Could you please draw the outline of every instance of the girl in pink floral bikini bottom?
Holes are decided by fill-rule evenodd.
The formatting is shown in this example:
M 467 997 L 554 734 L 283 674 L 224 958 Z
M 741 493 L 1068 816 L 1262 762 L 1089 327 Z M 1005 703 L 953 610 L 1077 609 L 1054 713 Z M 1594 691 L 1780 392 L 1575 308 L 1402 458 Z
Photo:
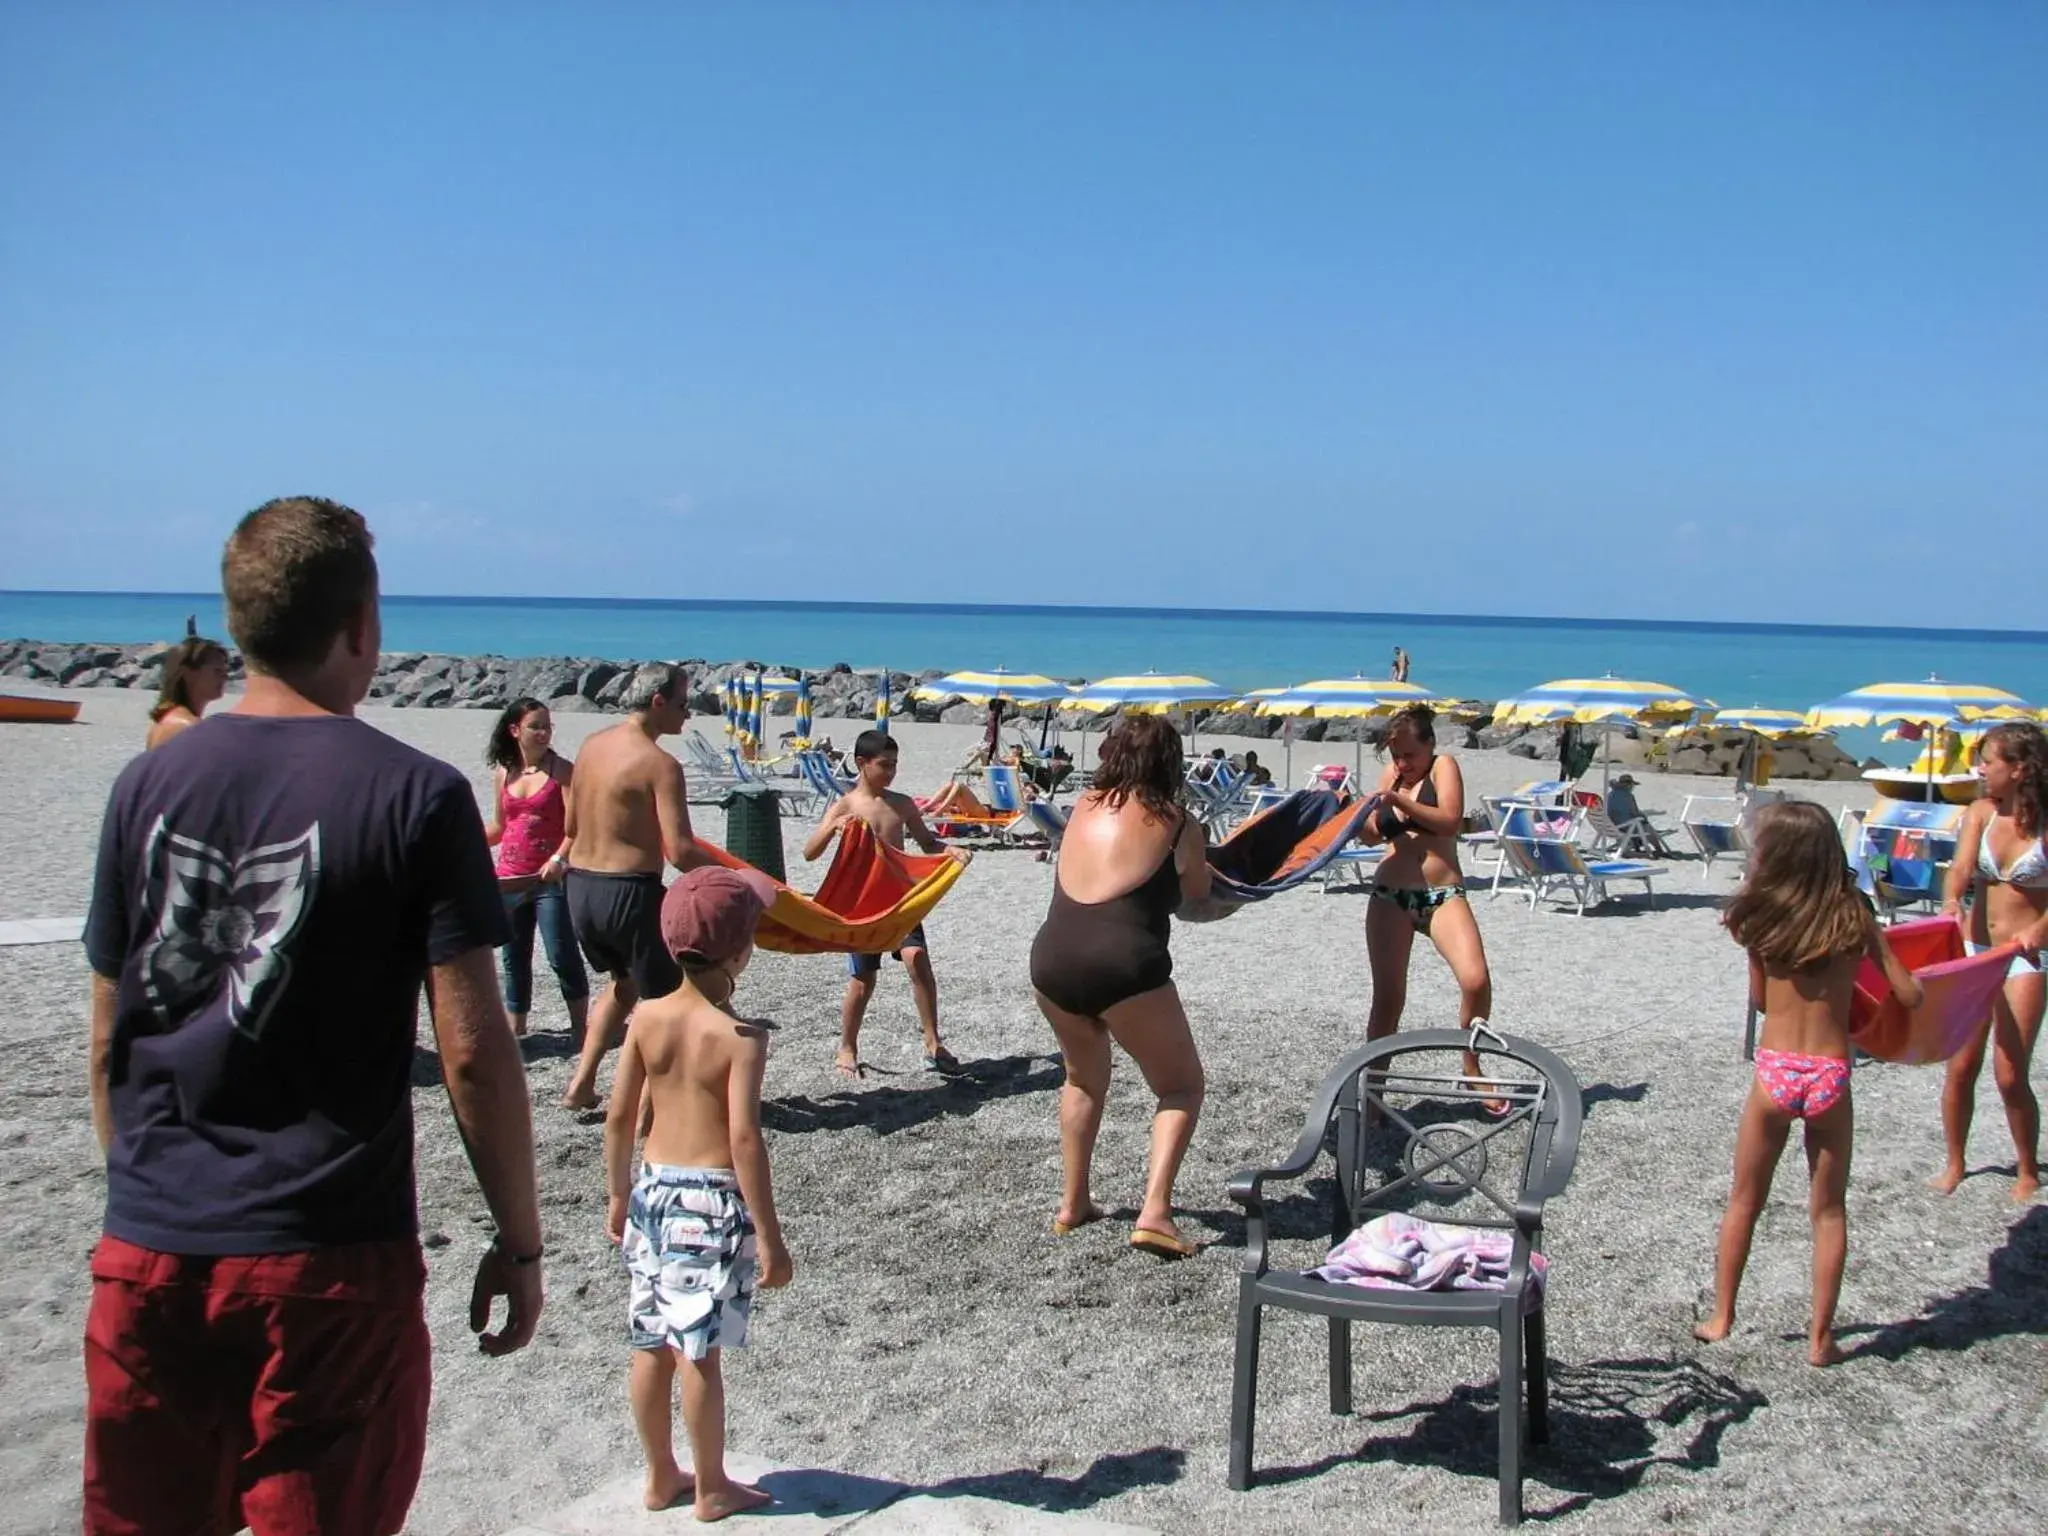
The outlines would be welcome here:
M 1846 1257 L 1846 1195 L 1853 1133 L 1848 1035 L 1855 977 L 1866 955 L 1881 966 L 1897 998 L 1909 1008 L 1920 1004 L 1923 988 L 1887 946 L 1871 908 L 1854 884 L 1832 820 L 1818 804 L 1794 801 L 1767 806 L 1758 819 L 1750 873 L 1728 906 L 1723 923 L 1748 953 L 1751 995 L 1764 1017 L 1752 1084 L 1738 1134 L 1733 1182 L 1719 1237 L 1713 1314 L 1693 1332 L 1709 1343 L 1726 1337 L 1733 1325 L 1736 1298 L 1757 1222 L 1794 1120 L 1802 1120 L 1812 1183 L 1813 1274 L 1808 1359 L 1820 1367 L 1842 1358 L 1832 1332 Z

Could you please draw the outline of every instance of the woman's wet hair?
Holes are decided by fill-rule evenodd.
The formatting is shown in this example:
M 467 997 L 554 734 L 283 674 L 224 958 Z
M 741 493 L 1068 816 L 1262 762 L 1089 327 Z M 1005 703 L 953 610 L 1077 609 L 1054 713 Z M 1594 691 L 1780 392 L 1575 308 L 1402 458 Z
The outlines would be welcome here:
M 533 711 L 547 709 L 547 704 L 528 695 L 515 700 L 505 708 L 494 725 L 486 746 L 486 759 L 491 766 L 511 770 L 521 769 L 523 761 L 516 739 L 516 730 Z
M 1092 787 L 1105 805 L 1120 807 L 1133 798 L 1161 819 L 1171 815 L 1184 782 L 1183 740 L 1175 727 L 1162 715 L 1126 715 L 1103 739 Z
M 1383 755 L 1398 730 L 1405 725 L 1414 731 L 1420 744 L 1433 748 L 1436 740 L 1434 730 L 1435 711 L 1426 704 L 1414 703 L 1402 707 L 1391 716 L 1386 731 L 1376 749 L 1377 755 Z
M 2048 734 L 2039 726 L 2028 723 L 2001 723 L 1986 732 L 1979 749 L 1979 761 L 1984 751 L 1996 749 L 2002 759 L 2014 765 L 2020 776 L 2014 797 L 2015 820 L 2021 833 L 2030 838 L 2039 838 L 2048 828 L 2048 785 Z
M 1811 801 L 1793 800 L 1769 804 L 1758 814 L 1748 874 L 1725 908 L 1723 922 L 1734 939 L 1763 962 L 1795 970 L 1818 965 L 1862 947 L 1872 918 L 1871 908 L 1857 887 L 1834 821 L 1823 807 Z
M 182 708 L 194 714 L 198 712 L 191 698 L 189 675 L 217 658 L 225 662 L 229 656 L 226 648 L 221 642 L 196 634 L 196 621 L 188 619 L 186 636 L 166 654 L 163 664 L 158 698 L 150 713 L 151 721 L 160 720 L 173 709 Z

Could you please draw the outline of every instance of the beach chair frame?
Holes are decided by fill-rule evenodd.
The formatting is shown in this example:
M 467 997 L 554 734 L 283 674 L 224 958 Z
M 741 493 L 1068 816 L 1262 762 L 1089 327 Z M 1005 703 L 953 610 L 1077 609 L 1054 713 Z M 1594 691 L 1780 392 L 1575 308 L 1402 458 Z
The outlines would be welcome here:
M 1518 807 L 1512 809 L 1501 833 L 1501 850 L 1526 881 L 1532 910 L 1544 896 L 1560 890 L 1576 903 L 1576 914 L 1583 917 L 1589 906 L 1600 905 L 1610 899 L 1607 885 L 1619 882 L 1642 883 L 1648 904 L 1654 909 L 1654 879 L 1669 872 L 1657 865 L 1631 860 L 1589 861 L 1572 833 L 1548 833 L 1540 830 L 1536 819 L 1544 808 Z
M 1520 1522 L 1524 1442 L 1540 1445 L 1548 1439 L 1548 1371 L 1544 1307 L 1528 1283 L 1532 1255 L 1543 1251 L 1543 1205 L 1565 1191 L 1575 1165 L 1583 1111 L 1582 1090 L 1568 1066 L 1534 1042 L 1483 1031 L 1402 1031 L 1345 1054 L 1318 1088 L 1297 1143 L 1280 1165 L 1236 1173 L 1227 1193 L 1245 1212 L 1245 1244 L 1239 1279 L 1228 1481 L 1238 1491 L 1252 1486 L 1256 1393 L 1263 1309 L 1274 1307 L 1328 1318 L 1329 1403 L 1333 1414 L 1352 1413 L 1352 1323 L 1489 1328 L 1497 1331 L 1499 1348 L 1498 1475 L 1500 1523 Z M 1326 1154 L 1335 1162 L 1329 1230 L 1333 1245 L 1374 1215 L 1397 1210 L 1424 1216 L 1437 1209 L 1462 1225 L 1497 1228 L 1514 1234 L 1509 1274 L 1504 1289 L 1417 1292 L 1356 1287 L 1271 1268 L 1266 1185 L 1283 1181 L 1304 1183 Z M 1473 1079 L 1401 1066 L 1402 1057 L 1458 1052 L 1470 1045 L 1481 1051 L 1482 1077 Z M 1473 1126 L 1483 1092 L 1510 1105 L 1503 1119 Z M 1392 1163 L 1366 1145 L 1390 1135 L 1405 1143 Z M 1382 1118 L 1379 1130 L 1366 1128 L 1372 1115 Z
M 1742 819 L 1744 808 L 1742 801 L 1733 796 L 1689 795 L 1681 808 L 1680 824 L 1702 860 L 1701 877 L 1703 883 L 1717 860 L 1728 857 L 1740 867 L 1746 863 L 1750 849 L 1749 835 Z

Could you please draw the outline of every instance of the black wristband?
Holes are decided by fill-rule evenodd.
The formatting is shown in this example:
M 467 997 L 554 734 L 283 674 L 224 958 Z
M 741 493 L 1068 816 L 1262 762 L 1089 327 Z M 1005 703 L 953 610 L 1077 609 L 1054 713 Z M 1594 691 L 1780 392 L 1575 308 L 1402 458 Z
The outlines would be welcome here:
M 503 1247 L 501 1240 L 493 1238 L 492 1248 L 506 1261 L 516 1266 L 524 1267 L 539 1263 L 545 1255 L 545 1245 L 538 1248 L 530 1254 L 514 1254 Z

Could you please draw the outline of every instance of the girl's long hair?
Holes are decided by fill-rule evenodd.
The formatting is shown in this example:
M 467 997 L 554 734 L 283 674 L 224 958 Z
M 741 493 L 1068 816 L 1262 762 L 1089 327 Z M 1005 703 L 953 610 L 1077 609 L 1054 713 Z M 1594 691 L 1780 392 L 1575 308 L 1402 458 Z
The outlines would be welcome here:
M 1182 739 L 1176 729 L 1163 715 L 1137 715 L 1124 717 L 1104 738 L 1092 788 L 1106 806 L 1118 809 L 1134 797 L 1147 810 L 1164 821 L 1172 815 L 1185 778 Z
M 1435 712 L 1431 706 L 1418 702 L 1403 706 L 1390 717 L 1386 730 L 1375 747 L 1376 756 L 1384 756 L 1396 731 L 1405 724 L 1415 732 L 1418 743 L 1434 748 L 1436 740 L 1434 730 Z
M 163 662 L 158 699 L 150 713 L 151 722 L 160 720 L 173 709 L 182 708 L 194 714 L 198 713 L 191 700 L 188 674 L 205 665 L 216 656 L 226 661 L 228 653 L 223 643 L 197 635 L 195 621 L 188 619 L 186 636 L 166 654 Z
M 486 759 L 491 766 L 512 771 L 522 768 L 522 759 L 515 736 L 516 727 L 533 711 L 546 708 L 544 701 L 528 696 L 515 700 L 505 708 L 492 729 L 486 748 Z
M 1980 760 L 1983 751 L 1996 747 L 2000 756 L 2019 770 L 2020 778 L 2014 797 L 2014 815 L 2019 831 L 2026 837 L 2039 838 L 2048 827 L 2048 761 L 2048 735 L 2041 727 L 2026 723 L 2004 723 L 1987 730 L 1979 749 Z
M 1757 816 L 1749 873 L 1724 910 L 1723 922 L 1736 942 L 1765 963 L 1796 970 L 1817 966 L 1864 946 L 1872 911 L 1857 887 L 1834 822 L 1818 803 L 1794 800 L 1767 805 Z

